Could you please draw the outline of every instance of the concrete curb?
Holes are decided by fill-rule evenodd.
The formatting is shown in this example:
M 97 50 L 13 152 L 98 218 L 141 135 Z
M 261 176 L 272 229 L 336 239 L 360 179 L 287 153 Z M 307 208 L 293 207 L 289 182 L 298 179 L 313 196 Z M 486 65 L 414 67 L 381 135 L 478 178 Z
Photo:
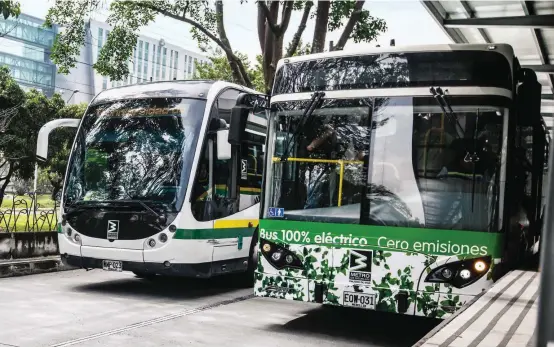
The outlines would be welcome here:
M 0 278 L 20 276 L 43 273 L 72 270 L 76 268 L 70 266 L 64 265 L 61 260 L 60 256 L 51 256 L 47 257 L 28 259 L 22 259 L 6 261 L 0 261 Z
M 483 291 L 478 294 L 471 300 L 460 309 L 455 312 L 446 319 L 442 321 L 442 322 L 429 332 L 411 347 L 420 347 L 428 341 L 433 336 L 447 325 L 453 320 L 466 310 L 473 304 L 483 295 L 487 292 Z

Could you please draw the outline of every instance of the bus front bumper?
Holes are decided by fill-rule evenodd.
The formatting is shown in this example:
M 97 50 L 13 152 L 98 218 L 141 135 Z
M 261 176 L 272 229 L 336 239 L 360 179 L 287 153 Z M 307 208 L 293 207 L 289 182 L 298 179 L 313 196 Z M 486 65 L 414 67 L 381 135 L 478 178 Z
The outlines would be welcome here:
M 179 276 L 186 277 L 207 278 L 228 273 L 245 271 L 244 259 L 234 259 L 221 262 L 212 262 L 188 264 L 178 263 L 160 263 L 133 261 L 121 261 L 122 266 L 120 271 L 127 271 L 145 273 L 158 274 L 168 276 Z M 62 254 L 61 259 L 64 264 L 74 267 L 86 269 L 104 269 L 104 260 L 90 257 L 84 257 L 66 254 Z
M 424 290 L 406 290 L 392 287 L 380 288 L 372 286 L 354 285 L 347 283 L 319 281 L 298 277 L 291 277 L 275 274 L 255 272 L 255 296 L 308 302 L 336 306 L 351 307 L 379 311 L 444 319 L 451 315 L 465 304 L 474 299 L 476 295 L 453 294 L 441 291 L 431 292 Z

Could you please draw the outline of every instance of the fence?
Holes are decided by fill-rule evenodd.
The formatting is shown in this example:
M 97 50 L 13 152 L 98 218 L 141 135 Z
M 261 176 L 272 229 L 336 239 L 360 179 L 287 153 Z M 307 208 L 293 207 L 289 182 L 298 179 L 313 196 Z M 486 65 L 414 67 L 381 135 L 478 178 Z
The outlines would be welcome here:
M 37 197 L 35 193 L 28 194 L 29 199 L 13 196 L 12 203 L 10 208 L 0 208 L 0 233 L 7 232 L 7 233 L 16 232 L 35 232 L 56 231 L 58 222 L 57 211 L 59 206 L 58 200 L 54 201 L 54 207 L 45 208 L 37 202 Z

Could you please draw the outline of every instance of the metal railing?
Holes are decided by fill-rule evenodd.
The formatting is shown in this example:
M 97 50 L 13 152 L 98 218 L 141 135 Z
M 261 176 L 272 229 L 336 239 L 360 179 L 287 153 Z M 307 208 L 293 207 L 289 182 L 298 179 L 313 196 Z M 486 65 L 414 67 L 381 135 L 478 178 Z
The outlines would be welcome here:
M 25 199 L 20 196 L 12 196 L 11 207 L 7 208 L 0 208 L 0 233 L 7 232 L 35 232 L 54 231 L 57 229 L 58 221 L 57 211 L 59 207 L 58 200 L 54 201 L 54 206 L 45 208 L 37 201 L 37 197 L 35 193 L 26 194 L 30 199 Z

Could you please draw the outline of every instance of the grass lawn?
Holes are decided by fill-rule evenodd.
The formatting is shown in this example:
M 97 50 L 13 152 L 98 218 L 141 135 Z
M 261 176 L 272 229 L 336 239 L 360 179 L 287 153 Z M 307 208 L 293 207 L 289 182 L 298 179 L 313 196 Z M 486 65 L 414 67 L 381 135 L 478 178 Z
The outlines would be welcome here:
M 54 208 L 54 202 L 49 194 L 44 194 L 42 195 L 38 195 L 37 200 L 38 203 L 41 208 Z M 0 208 L 3 209 L 8 209 L 12 208 L 13 201 L 13 197 L 10 195 L 5 195 Z M 31 208 L 31 198 L 28 196 L 17 196 L 16 200 L 18 201 L 22 200 L 26 200 L 27 205 L 24 203 L 20 204 L 15 208 L 19 208 L 23 209 L 27 208 Z
M 23 213 L 21 214 L 12 215 L 10 220 L 10 215 L 0 216 L 0 232 L 5 231 L 12 232 L 35 231 L 55 231 L 57 226 L 56 223 L 56 215 L 50 215 L 42 217 L 37 213 L 36 219 L 33 215 L 29 216 Z M 29 221 L 29 227 L 27 227 L 27 221 Z

